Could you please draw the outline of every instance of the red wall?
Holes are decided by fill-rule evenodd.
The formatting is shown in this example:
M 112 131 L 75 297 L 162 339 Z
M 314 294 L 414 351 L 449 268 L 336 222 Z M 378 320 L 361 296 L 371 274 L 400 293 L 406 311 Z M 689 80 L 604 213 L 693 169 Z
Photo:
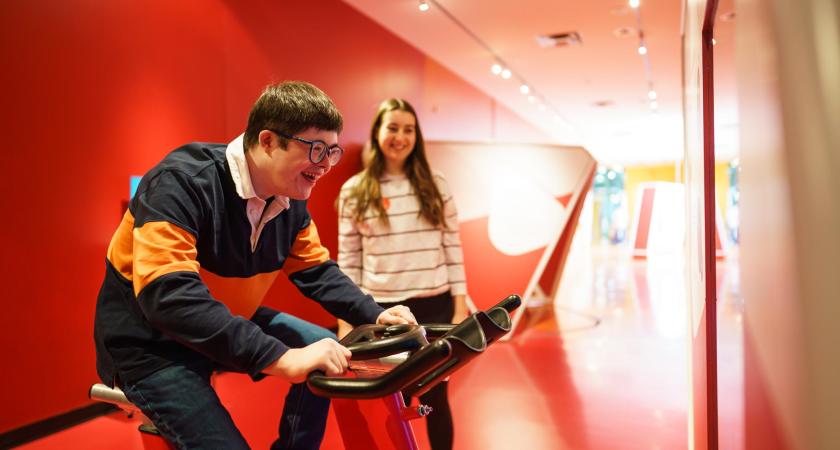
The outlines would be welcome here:
M 375 106 L 386 96 L 406 96 L 429 121 L 424 131 L 428 139 L 469 140 L 497 138 L 505 140 L 542 140 L 544 136 L 467 83 L 338 0 L 298 2 L 211 0 L 147 1 L 31 0 L 0 3 L 0 82 L 3 88 L 2 115 L 3 161 L 0 181 L 3 247 L 0 270 L 3 313 L 0 320 L 0 344 L 4 350 L 0 394 L 0 433 L 87 404 L 86 389 L 95 379 L 92 327 L 95 299 L 103 271 L 105 250 L 121 216 L 121 203 L 128 198 L 128 176 L 145 172 L 169 150 L 191 140 L 227 142 L 243 130 L 250 106 L 266 83 L 287 79 L 301 79 L 315 83 L 333 97 L 347 120 L 342 142 L 351 152 L 316 189 L 310 208 L 328 248 L 335 249 L 336 219 L 332 205 L 341 183 L 358 169 L 358 150 L 365 139 Z M 270 291 L 268 303 L 328 325 L 329 317 L 283 282 Z

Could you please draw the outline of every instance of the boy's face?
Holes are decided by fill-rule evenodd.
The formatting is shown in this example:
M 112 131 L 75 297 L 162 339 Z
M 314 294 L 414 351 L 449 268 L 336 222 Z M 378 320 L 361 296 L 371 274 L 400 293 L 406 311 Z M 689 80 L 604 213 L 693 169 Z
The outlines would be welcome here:
M 331 168 L 328 158 L 324 158 L 320 163 L 314 164 L 309 160 L 310 145 L 290 138 L 285 149 L 280 146 L 279 136 L 270 132 L 272 136 L 266 167 L 266 177 L 269 181 L 270 194 L 287 196 L 292 199 L 305 200 L 309 198 L 312 190 L 320 177 L 324 176 Z M 294 136 L 311 141 L 319 140 L 324 142 L 330 147 L 338 144 L 338 133 L 334 131 L 325 131 L 310 127 Z

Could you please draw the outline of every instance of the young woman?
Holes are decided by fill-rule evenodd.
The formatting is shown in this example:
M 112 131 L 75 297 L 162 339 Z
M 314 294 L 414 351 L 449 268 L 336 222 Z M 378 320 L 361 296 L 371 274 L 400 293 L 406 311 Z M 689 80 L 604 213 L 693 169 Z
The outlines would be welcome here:
M 467 317 L 466 287 L 456 208 L 444 177 L 430 168 L 426 158 L 423 140 L 415 110 L 403 99 L 388 99 L 380 104 L 371 129 L 370 152 L 365 169 L 348 180 L 342 188 L 339 199 L 339 242 L 338 265 L 353 281 L 384 306 L 404 305 L 410 308 L 419 323 L 458 323 Z M 452 419 L 447 398 L 447 382 L 442 382 L 419 399 L 432 407 L 434 412 L 428 416 L 428 435 L 433 450 L 443 450 L 452 448 L 453 432 Z M 350 325 L 339 320 L 339 337 L 350 331 Z

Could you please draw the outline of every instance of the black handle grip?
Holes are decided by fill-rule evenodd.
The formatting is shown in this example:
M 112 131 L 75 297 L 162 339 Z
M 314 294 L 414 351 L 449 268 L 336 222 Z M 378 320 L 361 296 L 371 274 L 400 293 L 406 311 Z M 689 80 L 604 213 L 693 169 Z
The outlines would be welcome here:
M 452 350 L 450 343 L 445 340 L 439 340 L 431 344 L 427 345 L 389 372 L 376 378 L 359 378 L 329 377 L 320 371 L 312 371 L 307 378 L 307 383 L 311 391 L 317 395 L 325 397 L 365 399 L 379 398 L 401 390 L 405 387 L 443 363 L 449 358 Z
M 402 325 L 390 327 L 375 326 L 367 331 L 381 332 L 385 337 L 369 340 L 362 340 L 363 332 L 358 336 L 349 335 L 341 341 L 352 353 L 351 360 L 364 360 L 384 357 L 408 351 L 415 351 L 428 344 L 424 327 L 417 325 Z
M 520 306 L 522 302 L 519 295 L 513 294 L 504 299 L 497 304 L 491 309 L 496 308 L 501 308 L 505 309 L 508 313 L 512 312 Z
M 440 337 L 446 334 L 450 331 L 458 325 L 456 324 L 440 323 L 422 324 L 422 325 L 426 332 L 426 335 L 429 340 L 432 340 Z
M 340 341 L 341 344 L 345 346 L 362 341 L 371 340 L 375 338 L 377 333 L 382 333 L 387 327 L 386 325 L 370 324 L 366 324 L 356 327 L 342 339 Z
M 429 340 L 435 339 L 445 335 L 459 324 L 434 323 L 430 324 L 421 324 L 426 330 L 426 335 Z M 510 313 L 521 306 L 521 298 L 517 295 L 514 294 L 507 297 L 489 309 L 487 311 L 491 311 L 497 308 L 501 308 Z

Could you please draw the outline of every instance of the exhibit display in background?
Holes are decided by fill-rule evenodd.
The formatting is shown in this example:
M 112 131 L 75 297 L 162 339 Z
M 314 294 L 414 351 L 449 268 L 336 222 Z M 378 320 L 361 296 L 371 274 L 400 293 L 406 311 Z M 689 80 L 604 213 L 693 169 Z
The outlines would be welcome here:
M 636 188 L 635 199 L 636 209 L 632 229 L 632 256 L 637 259 L 664 255 L 682 255 L 685 249 L 686 228 L 685 207 L 685 186 L 681 183 L 658 182 L 640 183 Z M 729 250 L 730 244 L 721 214 L 720 209 L 716 203 L 715 256 L 723 259 Z
M 142 179 L 142 175 L 133 175 L 129 177 L 129 199 L 133 199 L 133 198 Z
M 725 223 L 729 239 L 734 245 L 738 244 L 740 236 L 740 217 L 739 213 L 740 193 L 739 179 L 740 167 L 739 159 L 736 158 L 729 163 L 727 171 L 728 172 L 729 186 L 726 192 L 726 196 L 727 200 L 726 205 Z
M 619 244 L 625 242 L 629 220 L 627 194 L 625 188 L 625 181 L 624 170 L 617 168 L 599 167 L 594 178 L 593 187 L 595 214 L 595 220 L 597 228 L 594 243 L 600 243 Z
M 427 140 L 426 147 L 430 164 L 446 176 L 458 210 L 469 296 L 475 307 L 486 310 L 496 299 L 514 293 L 521 295 L 525 303 L 533 299 L 551 299 L 560 277 L 585 196 L 591 186 L 597 163 L 582 147 L 529 144 L 434 142 Z M 518 324 L 526 308 L 519 308 L 514 317 L 514 326 Z

